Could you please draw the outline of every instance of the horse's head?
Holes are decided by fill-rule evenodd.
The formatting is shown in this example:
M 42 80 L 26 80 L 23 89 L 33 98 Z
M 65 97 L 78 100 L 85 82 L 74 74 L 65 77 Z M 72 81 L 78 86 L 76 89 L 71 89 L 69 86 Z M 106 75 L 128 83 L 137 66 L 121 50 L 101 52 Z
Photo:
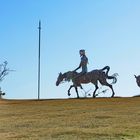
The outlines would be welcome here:
M 57 86 L 63 81 L 64 77 L 62 73 L 60 72 L 56 82 L 56 86 Z
M 63 81 L 68 81 L 69 82 L 72 78 L 73 80 L 74 74 L 74 72 L 73 71 L 69 71 L 63 74 L 61 73 L 59 73 L 59 75 L 56 82 L 56 86 L 57 86 Z
M 140 74 L 139 76 L 133 75 L 135 76 L 137 85 L 140 87 Z

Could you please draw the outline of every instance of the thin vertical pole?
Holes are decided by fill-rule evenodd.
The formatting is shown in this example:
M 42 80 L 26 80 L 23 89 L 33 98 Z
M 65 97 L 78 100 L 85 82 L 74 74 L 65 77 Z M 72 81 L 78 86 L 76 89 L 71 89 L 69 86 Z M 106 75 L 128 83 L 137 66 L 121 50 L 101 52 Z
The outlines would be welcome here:
M 41 37 L 41 21 L 39 21 L 39 28 L 38 26 L 39 32 L 39 42 L 38 55 L 38 101 L 40 98 L 40 51 Z

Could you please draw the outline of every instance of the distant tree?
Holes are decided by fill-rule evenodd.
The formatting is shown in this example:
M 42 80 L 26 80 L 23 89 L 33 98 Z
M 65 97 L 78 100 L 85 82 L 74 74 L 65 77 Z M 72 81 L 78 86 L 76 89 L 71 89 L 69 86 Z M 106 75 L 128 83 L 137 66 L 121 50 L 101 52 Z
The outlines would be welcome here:
M 0 98 L 1 100 L 3 95 L 4 97 L 5 93 L 1 91 L 1 89 L 0 87 Z
M 2 82 L 5 76 L 9 74 L 10 71 L 13 71 L 8 68 L 7 67 L 8 63 L 9 62 L 5 61 L 1 64 L 0 65 L 0 82 Z M 5 95 L 6 94 L 2 92 L 1 87 L 0 88 L 0 100 L 4 94 Z

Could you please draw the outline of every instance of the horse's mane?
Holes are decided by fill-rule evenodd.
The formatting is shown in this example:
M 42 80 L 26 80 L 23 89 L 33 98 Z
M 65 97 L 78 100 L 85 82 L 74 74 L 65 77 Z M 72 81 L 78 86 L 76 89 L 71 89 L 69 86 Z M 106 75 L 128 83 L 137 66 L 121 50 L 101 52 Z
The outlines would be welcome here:
M 63 76 L 66 82 L 67 80 L 68 82 L 73 79 L 73 77 L 77 75 L 78 73 L 75 71 L 67 71 L 69 72 L 65 72 L 63 75 Z

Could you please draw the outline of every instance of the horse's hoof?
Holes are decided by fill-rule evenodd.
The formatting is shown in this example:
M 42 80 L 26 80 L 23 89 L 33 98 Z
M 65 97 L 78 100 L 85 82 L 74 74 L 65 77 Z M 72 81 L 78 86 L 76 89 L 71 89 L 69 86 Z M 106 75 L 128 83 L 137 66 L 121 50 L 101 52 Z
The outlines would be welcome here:
M 111 97 L 112 99 L 114 97 L 114 93 Z
M 68 92 L 68 96 L 71 96 L 70 92 L 69 94 Z
M 96 94 L 93 94 L 93 98 L 97 97 L 96 96 Z

